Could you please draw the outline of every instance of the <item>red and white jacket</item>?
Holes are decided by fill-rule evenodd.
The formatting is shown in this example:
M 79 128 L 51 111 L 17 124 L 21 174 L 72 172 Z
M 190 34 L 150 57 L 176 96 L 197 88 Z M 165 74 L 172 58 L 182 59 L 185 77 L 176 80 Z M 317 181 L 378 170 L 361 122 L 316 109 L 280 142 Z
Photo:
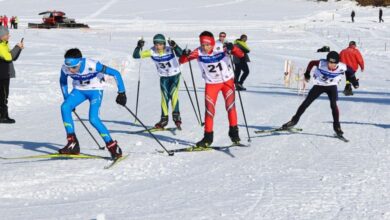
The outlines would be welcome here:
M 201 46 L 191 52 L 189 56 L 182 55 L 179 60 L 180 64 L 188 62 L 192 60 L 197 59 L 200 68 L 202 72 L 202 76 L 206 83 L 207 84 L 216 84 L 225 82 L 230 80 L 234 78 L 234 74 L 232 64 L 228 54 L 222 43 L 216 42 L 211 52 L 208 54 L 202 50 Z M 245 55 L 238 47 L 234 46 L 231 52 L 235 57 L 241 58 Z

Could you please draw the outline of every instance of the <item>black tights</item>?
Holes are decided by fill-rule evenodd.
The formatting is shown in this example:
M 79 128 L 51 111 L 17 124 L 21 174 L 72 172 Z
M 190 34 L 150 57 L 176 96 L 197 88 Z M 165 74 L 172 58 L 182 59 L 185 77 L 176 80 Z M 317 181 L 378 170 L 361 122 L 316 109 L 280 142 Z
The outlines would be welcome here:
M 334 129 L 340 127 L 339 116 L 339 112 L 337 104 L 338 94 L 337 86 L 336 85 L 330 86 L 324 86 L 314 85 L 312 89 L 309 91 L 308 95 L 304 101 L 299 107 L 296 113 L 293 117 L 292 121 L 298 122 L 301 116 L 314 100 L 318 98 L 322 93 L 326 93 L 327 94 L 330 101 L 330 106 L 332 110 L 333 122 Z
M 236 83 L 238 83 L 243 84 L 245 80 L 249 74 L 249 68 L 247 62 L 241 60 L 239 64 L 235 64 L 235 79 Z M 243 72 L 240 78 L 241 71 Z

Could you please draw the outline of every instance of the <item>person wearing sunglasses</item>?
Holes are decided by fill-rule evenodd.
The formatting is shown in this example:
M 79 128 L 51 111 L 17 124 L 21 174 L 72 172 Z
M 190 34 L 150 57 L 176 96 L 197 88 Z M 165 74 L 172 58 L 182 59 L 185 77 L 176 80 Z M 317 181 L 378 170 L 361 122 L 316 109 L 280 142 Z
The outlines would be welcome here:
M 226 42 L 228 42 L 226 39 L 227 36 L 225 32 L 220 32 L 219 34 L 219 38 L 217 42 L 219 42 L 223 44 Z
M 89 121 L 93 127 L 97 130 L 106 144 L 106 147 L 114 160 L 122 156 L 122 151 L 117 142 L 112 139 L 108 130 L 99 117 L 99 112 L 103 97 L 104 79 L 105 74 L 113 76 L 116 81 L 118 89 L 118 94 L 116 100 L 117 104 L 125 106 L 127 101 L 124 84 L 120 73 L 116 70 L 104 65 L 97 61 L 87 58 L 83 58 L 80 50 L 76 48 L 66 50 L 64 63 L 61 69 L 60 84 L 64 100 L 61 106 L 61 112 L 64 126 L 66 131 L 68 144 L 58 151 L 61 154 L 80 154 L 80 146 L 75 134 L 74 123 L 72 117 L 72 111 L 75 111 L 76 107 L 85 101 L 88 100 L 90 104 L 89 113 Z M 68 78 L 69 76 L 72 80 L 73 89 L 69 94 L 68 89 Z
M 134 50 L 133 54 L 133 58 L 137 59 L 148 58 L 150 57 L 156 65 L 157 71 L 160 77 L 161 101 L 161 118 L 159 122 L 155 124 L 155 128 L 162 129 L 168 125 L 169 113 L 169 102 L 171 102 L 172 110 L 172 117 L 175 124 L 178 129 L 181 129 L 182 119 L 181 121 L 179 106 L 179 97 L 178 93 L 181 74 L 178 61 L 176 57 L 180 57 L 182 54 L 182 49 L 172 40 L 168 40 L 169 46 L 166 46 L 166 39 L 164 35 L 160 34 L 156 34 L 153 38 L 153 42 L 154 46 L 147 50 L 142 50 L 145 42 L 142 39 L 138 41 L 137 46 Z
M 201 46 L 191 52 L 189 49 L 185 49 L 179 61 L 182 64 L 197 59 L 200 68 L 202 73 L 202 76 L 205 81 L 205 117 L 204 136 L 202 140 L 196 143 L 196 147 L 210 147 L 213 141 L 213 128 L 216 102 L 219 92 L 222 92 L 225 102 L 225 107 L 228 114 L 229 126 L 229 136 L 232 142 L 237 144 L 240 140 L 237 124 L 237 114 L 235 104 L 235 93 L 234 74 L 230 58 L 230 54 L 242 58 L 244 55 L 242 51 L 231 43 L 227 43 L 223 44 L 219 42 L 215 42 L 213 34 L 209 31 L 205 31 L 200 34 L 199 38 Z
M 314 100 L 318 98 L 322 93 L 326 93 L 329 99 L 332 112 L 333 120 L 333 128 L 336 133 L 336 135 L 340 136 L 344 135 L 340 125 L 339 118 L 339 110 L 337 104 L 338 95 L 338 91 L 337 86 L 341 79 L 344 73 L 355 88 L 359 88 L 359 82 L 354 73 L 353 69 L 340 61 L 340 56 L 336 51 L 332 51 L 327 54 L 326 59 L 316 60 L 312 60 L 308 65 L 305 74 L 305 79 L 307 82 L 311 79 L 310 73 L 312 68 L 315 66 L 318 67 L 315 70 L 313 77 L 314 77 L 314 85 L 309 92 L 306 98 L 303 102 L 299 107 L 296 113 L 289 122 L 283 124 L 282 128 L 287 130 L 295 126 L 298 122 L 301 116 Z

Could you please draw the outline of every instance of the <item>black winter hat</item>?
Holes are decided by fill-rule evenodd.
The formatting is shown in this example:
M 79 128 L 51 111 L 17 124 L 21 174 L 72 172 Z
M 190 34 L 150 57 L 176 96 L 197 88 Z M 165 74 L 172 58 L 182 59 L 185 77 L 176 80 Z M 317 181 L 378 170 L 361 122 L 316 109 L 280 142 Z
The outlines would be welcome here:
M 339 55 L 336 51 L 332 51 L 328 53 L 327 56 L 326 60 L 329 62 L 334 63 L 339 63 L 340 57 L 339 59 Z

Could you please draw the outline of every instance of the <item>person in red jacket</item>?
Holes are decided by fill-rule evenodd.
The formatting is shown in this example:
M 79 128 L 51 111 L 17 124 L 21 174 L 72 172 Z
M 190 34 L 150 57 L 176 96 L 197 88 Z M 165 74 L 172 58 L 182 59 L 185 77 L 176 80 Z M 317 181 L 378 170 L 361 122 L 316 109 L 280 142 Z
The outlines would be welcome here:
M 8 18 L 5 14 L 3 17 L 3 26 L 8 28 Z
M 354 72 L 355 73 L 358 69 L 360 65 L 361 72 L 365 71 L 364 70 L 364 61 L 362 56 L 360 52 L 356 47 L 356 42 L 354 41 L 350 41 L 348 47 L 344 49 L 340 52 L 340 61 L 344 63 L 350 67 Z M 345 88 L 343 93 L 347 96 L 353 95 L 352 87 L 350 81 L 347 77 L 347 74 L 346 76 L 346 83 Z
M 180 64 L 186 63 L 192 60 L 197 59 L 203 78 L 205 81 L 205 119 L 204 136 L 202 140 L 196 143 L 196 147 L 209 147 L 213 141 L 213 120 L 215 113 L 215 106 L 219 92 L 221 91 L 225 100 L 225 106 L 228 113 L 229 125 L 229 136 L 233 143 L 237 144 L 240 140 L 237 124 L 237 114 L 235 104 L 235 93 L 234 74 L 230 56 L 232 54 L 241 59 L 244 55 L 242 51 L 231 43 L 226 43 L 216 42 L 212 33 L 208 31 L 204 31 L 199 36 L 201 46 L 191 52 L 188 48 L 184 50 L 182 55 L 179 60 Z

